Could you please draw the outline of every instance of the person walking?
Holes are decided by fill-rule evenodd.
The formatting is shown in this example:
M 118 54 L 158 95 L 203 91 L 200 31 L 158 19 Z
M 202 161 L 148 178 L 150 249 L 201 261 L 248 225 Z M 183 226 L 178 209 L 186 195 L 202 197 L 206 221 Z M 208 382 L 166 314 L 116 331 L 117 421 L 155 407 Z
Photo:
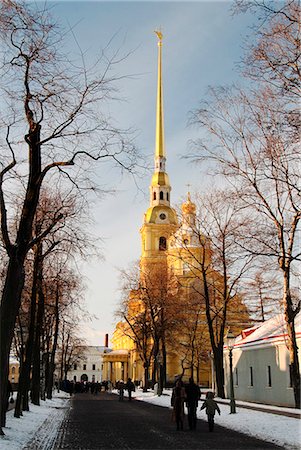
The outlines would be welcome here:
M 173 415 L 175 419 L 177 427 L 177 430 L 183 430 L 184 414 L 184 402 L 186 398 L 185 388 L 184 388 L 182 380 L 178 379 L 176 383 L 176 386 L 173 388 L 171 400 L 171 404 L 173 407 Z
M 220 416 L 220 409 L 218 405 L 214 399 L 214 395 L 212 391 L 208 391 L 206 395 L 206 398 L 201 408 L 201 410 L 202 410 L 206 408 L 206 412 L 208 420 L 209 430 L 211 433 L 214 429 L 214 420 L 215 412 L 216 410 Z
M 132 392 L 136 391 L 135 390 L 135 386 L 131 379 L 132 378 L 128 378 L 127 382 L 125 386 L 126 390 L 127 388 L 128 394 L 128 400 L 131 401 L 132 399 Z
M 196 429 L 197 419 L 197 412 L 198 402 L 200 398 L 201 395 L 199 385 L 195 384 L 193 378 L 191 378 L 193 377 L 189 378 L 189 384 L 185 387 L 186 395 L 186 404 L 188 412 L 188 421 L 189 427 L 191 430 Z
M 123 401 L 124 397 L 124 390 L 125 386 L 123 380 L 119 380 L 118 385 L 117 383 L 117 388 L 119 392 L 119 401 Z

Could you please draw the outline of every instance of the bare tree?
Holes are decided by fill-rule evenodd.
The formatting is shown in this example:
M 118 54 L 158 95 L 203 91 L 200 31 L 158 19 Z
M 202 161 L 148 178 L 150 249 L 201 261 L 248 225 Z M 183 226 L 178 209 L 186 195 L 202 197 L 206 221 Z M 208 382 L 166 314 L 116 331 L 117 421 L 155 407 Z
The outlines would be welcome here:
M 255 14 L 257 18 L 256 25 L 253 26 L 253 34 L 247 38 L 245 57 L 243 61 L 243 71 L 244 75 L 262 83 L 263 79 L 266 83 L 270 84 L 286 97 L 287 101 L 297 104 L 300 100 L 301 92 L 301 82 L 300 59 L 301 55 L 300 36 L 300 2 L 297 0 L 286 0 L 282 2 L 276 2 L 261 0 L 236 0 L 232 7 L 234 13 L 238 14 L 249 10 Z
M 182 371 L 181 376 L 188 372 L 192 378 L 196 379 L 198 385 L 200 381 L 201 362 L 208 359 L 207 356 L 211 349 L 206 318 L 204 301 L 200 297 L 191 287 L 188 292 L 185 288 L 185 294 L 179 295 L 178 313 L 175 319 L 176 323 L 172 348 L 176 348 L 181 362 Z M 196 377 L 194 376 L 196 372 Z
M 242 283 L 251 265 L 252 258 L 245 254 L 239 245 L 240 231 L 244 223 L 244 218 L 241 218 L 239 206 L 233 202 L 233 198 L 230 191 L 216 190 L 200 197 L 198 210 L 200 214 L 190 221 L 189 227 L 175 237 L 174 247 L 178 247 L 178 252 L 174 255 L 183 262 L 183 269 L 186 273 L 185 277 L 188 281 L 187 286 L 191 294 L 199 304 L 199 310 L 200 322 L 206 322 L 214 362 L 218 396 L 224 398 L 223 357 L 224 337 L 227 327 L 231 326 L 233 330 L 240 331 L 243 325 L 248 324 L 248 314 L 240 293 Z
M 73 365 L 79 363 L 83 359 L 86 346 L 85 345 L 85 341 L 79 337 L 79 330 L 77 325 L 78 321 L 78 318 L 74 311 L 68 316 L 70 317 L 65 316 L 61 322 L 60 331 L 60 341 L 59 345 L 58 356 L 60 371 L 60 378 L 59 383 L 60 383 L 68 378 L 68 373 L 71 369 Z
M 281 306 L 282 302 L 281 295 L 281 283 L 279 283 L 279 277 L 273 271 L 269 271 L 267 264 L 266 264 L 259 269 L 258 268 L 249 275 L 250 280 L 245 283 L 244 298 L 251 316 L 253 320 L 260 321 L 264 321 L 276 314 Z
M 144 369 L 144 375 L 143 390 L 146 391 L 148 387 L 149 373 L 154 350 L 154 345 L 151 341 L 152 333 L 152 326 L 150 313 L 143 290 L 139 288 L 140 281 L 139 268 L 137 264 L 129 271 L 123 270 L 121 273 L 121 288 L 122 296 L 120 308 L 116 313 L 117 317 L 121 317 L 123 321 L 119 325 L 118 323 L 121 333 L 127 336 L 134 342 L 136 350 L 142 362 Z
M 289 338 L 288 342 L 296 406 L 300 407 L 300 374 L 295 329 L 295 317 L 300 312 L 301 300 L 293 300 L 291 293 L 294 265 L 300 262 L 301 254 L 297 244 L 297 234 L 301 215 L 300 192 L 300 172 L 301 166 L 300 135 L 296 132 L 295 123 L 291 125 L 285 100 L 269 87 L 265 87 L 256 93 L 247 93 L 235 88 L 222 88 L 212 89 L 210 96 L 195 113 L 194 120 L 208 132 L 197 144 L 198 151 L 194 154 L 194 160 L 206 159 L 216 163 L 216 172 L 224 174 L 236 190 L 237 200 L 245 211 L 245 217 L 250 220 L 244 231 L 245 239 L 243 248 L 250 253 L 273 263 L 282 275 L 283 305 Z
M 51 179 L 52 183 L 60 185 L 59 177 L 79 187 L 88 189 L 93 187 L 87 175 L 91 172 L 91 162 L 109 160 L 123 169 L 132 171 L 136 161 L 134 148 L 108 120 L 105 115 L 106 105 L 113 91 L 113 80 L 112 69 L 119 58 L 118 53 L 108 58 L 104 53 L 91 67 L 87 67 L 82 53 L 82 67 L 62 53 L 66 33 L 57 26 L 44 6 L 20 1 L 5 0 L 1 3 L 0 16 L 0 32 L 2 43 L 1 83 L 0 88 L 4 106 L 0 120 L 1 129 L 5 130 L 0 143 L 1 160 L 0 177 L 1 240 L 6 252 L 8 261 L 1 301 L 1 367 L 0 371 L 1 387 L 1 427 L 5 426 L 5 402 L 9 355 L 17 315 L 19 310 L 24 279 L 24 262 L 28 251 L 37 245 L 45 233 L 32 239 L 33 224 L 42 185 Z M 20 208 L 13 217 L 14 207 L 11 201 L 11 184 L 17 189 L 24 188 Z M 10 224 L 17 217 L 18 221 L 16 233 L 10 233 Z M 23 151 L 26 147 L 28 154 Z
M 179 288 L 179 284 L 177 279 L 167 265 L 167 263 L 162 261 L 161 263 L 152 263 L 144 264 L 140 271 L 140 276 L 139 289 L 143 298 L 144 303 L 150 315 L 152 339 L 154 344 L 153 351 L 153 383 L 158 380 L 160 374 L 160 386 L 165 385 L 166 381 L 167 358 L 167 354 L 171 349 L 170 344 L 175 326 L 179 305 L 178 298 Z

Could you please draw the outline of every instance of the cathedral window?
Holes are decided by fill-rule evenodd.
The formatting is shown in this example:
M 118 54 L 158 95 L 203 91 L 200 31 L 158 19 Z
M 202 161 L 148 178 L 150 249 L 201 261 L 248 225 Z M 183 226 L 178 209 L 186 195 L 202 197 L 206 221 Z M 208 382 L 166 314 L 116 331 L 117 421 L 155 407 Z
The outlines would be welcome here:
M 166 195 L 167 201 L 169 201 L 169 195 L 168 191 Z
M 159 250 L 165 251 L 167 247 L 166 244 L 166 238 L 164 237 L 160 237 L 159 240 Z
M 164 198 L 164 196 L 163 191 L 160 191 L 160 200 L 163 200 Z
M 153 200 L 156 200 L 156 192 L 154 192 L 153 195 Z

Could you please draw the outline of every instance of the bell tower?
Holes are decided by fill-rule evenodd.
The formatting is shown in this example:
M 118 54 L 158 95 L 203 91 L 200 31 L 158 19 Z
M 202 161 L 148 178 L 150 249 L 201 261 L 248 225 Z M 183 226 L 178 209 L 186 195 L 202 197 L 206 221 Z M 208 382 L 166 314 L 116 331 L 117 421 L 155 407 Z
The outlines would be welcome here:
M 163 36 L 161 31 L 155 31 L 158 38 L 158 63 L 157 86 L 156 123 L 155 158 L 154 159 L 154 172 L 151 180 L 150 191 L 150 206 L 147 210 L 144 216 L 144 222 L 140 230 L 142 241 L 142 252 L 141 265 L 151 262 L 161 261 L 166 258 L 166 252 L 168 249 L 168 240 L 171 234 L 176 231 L 178 227 L 177 216 L 175 211 L 170 205 L 170 199 L 171 187 L 168 175 L 166 172 L 166 158 L 164 136 L 163 92 L 162 71 L 162 44 Z

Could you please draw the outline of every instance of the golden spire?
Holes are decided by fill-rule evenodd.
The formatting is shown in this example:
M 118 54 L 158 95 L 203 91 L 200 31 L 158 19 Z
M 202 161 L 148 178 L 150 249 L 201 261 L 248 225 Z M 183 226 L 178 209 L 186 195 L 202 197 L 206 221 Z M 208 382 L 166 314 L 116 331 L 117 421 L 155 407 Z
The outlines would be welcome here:
M 163 97 L 162 74 L 162 43 L 163 35 L 161 31 L 156 30 L 155 32 L 158 38 L 158 74 L 157 97 L 156 122 L 156 140 L 155 157 L 165 157 L 164 140 L 164 134 L 163 111 Z

